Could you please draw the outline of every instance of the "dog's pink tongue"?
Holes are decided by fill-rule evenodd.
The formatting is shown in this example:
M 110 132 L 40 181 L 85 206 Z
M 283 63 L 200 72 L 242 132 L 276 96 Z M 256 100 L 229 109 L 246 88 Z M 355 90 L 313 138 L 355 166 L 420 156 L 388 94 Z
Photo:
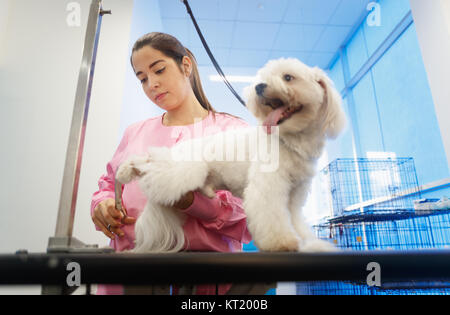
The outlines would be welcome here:
M 273 126 L 277 126 L 278 123 L 281 118 L 282 113 L 286 110 L 286 107 L 284 106 L 278 108 L 273 111 L 268 115 L 263 123 L 263 125 L 266 129 L 267 134 L 271 134 L 271 127 Z

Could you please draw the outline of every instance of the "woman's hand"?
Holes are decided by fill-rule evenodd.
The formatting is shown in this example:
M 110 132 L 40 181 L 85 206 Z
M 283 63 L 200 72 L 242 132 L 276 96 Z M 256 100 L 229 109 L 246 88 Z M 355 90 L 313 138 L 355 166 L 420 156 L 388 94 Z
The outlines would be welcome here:
M 175 203 L 174 206 L 175 207 L 183 210 L 186 209 L 191 206 L 194 200 L 194 193 L 195 192 L 191 191 L 189 192 L 180 198 L 180 200 Z
M 100 202 L 94 210 L 93 214 L 92 219 L 95 225 L 100 228 L 105 235 L 111 239 L 115 239 L 115 234 L 121 237 L 124 237 L 124 232 L 120 229 L 123 225 L 134 224 L 136 221 L 136 219 L 132 217 L 124 216 L 121 211 L 115 208 L 115 199 L 105 199 L 104 201 Z M 110 226 L 110 229 L 107 227 Z

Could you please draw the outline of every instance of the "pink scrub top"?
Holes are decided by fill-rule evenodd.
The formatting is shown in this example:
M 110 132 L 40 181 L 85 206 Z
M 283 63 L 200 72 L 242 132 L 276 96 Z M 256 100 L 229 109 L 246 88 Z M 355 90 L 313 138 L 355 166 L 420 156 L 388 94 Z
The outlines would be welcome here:
M 164 126 L 162 122 L 164 114 L 132 125 L 127 128 L 117 150 L 112 159 L 107 165 L 107 173 L 100 177 L 98 184 L 99 190 L 94 193 L 91 204 L 91 215 L 98 204 L 102 201 L 109 198 L 115 199 L 114 186 L 115 172 L 120 164 L 132 155 L 144 155 L 150 146 L 163 146 L 170 147 L 181 141 L 213 134 L 231 129 L 246 128 L 250 126 L 244 121 L 226 114 L 210 112 L 207 117 L 190 125 L 180 126 Z M 251 242 L 251 236 L 247 230 L 246 217 L 242 207 L 242 200 L 232 195 L 229 191 L 217 190 L 215 198 L 210 199 L 198 192 L 194 192 L 194 200 L 191 206 L 183 211 L 188 216 L 183 226 L 186 243 L 183 250 L 188 251 L 241 252 L 243 243 Z M 146 203 L 146 198 L 140 189 L 137 181 L 133 181 L 128 184 L 124 185 L 122 198 L 123 204 L 130 217 L 138 218 L 142 212 Z M 134 225 L 124 225 L 122 229 L 126 236 L 120 237 L 116 236 L 115 240 L 111 240 L 110 244 L 116 251 L 131 250 L 134 246 L 135 234 Z M 97 294 L 123 294 L 123 287 L 119 285 L 98 285 Z M 196 294 L 216 294 L 216 288 L 212 285 L 198 285 Z M 231 286 L 230 284 L 219 285 L 219 294 L 225 294 Z

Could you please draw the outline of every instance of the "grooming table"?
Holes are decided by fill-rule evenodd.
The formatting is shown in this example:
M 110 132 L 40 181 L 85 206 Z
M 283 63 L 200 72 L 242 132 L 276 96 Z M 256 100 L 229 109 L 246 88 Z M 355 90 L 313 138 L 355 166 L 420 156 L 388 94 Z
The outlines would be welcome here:
M 353 281 L 364 284 L 372 269 L 367 269 L 369 262 L 377 262 L 380 267 L 382 283 L 392 282 L 429 281 L 450 281 L 450 250 L 418 250 L 414 251 L 347 251 L 332 253 L 241 253 L 217 253 L 191 252 L 171 254 L 81 254 L 72 253 L 46 254 L 21 253 L 10 255 L 0 255 L 0 284 L 27 284 L 65 285 L 68 274 L 67 265 L 71 262 L 77 262 L 80 267 L 82 284 L 176 284 L 261 282 L 284 281 L 317 281 L 336 280 Z

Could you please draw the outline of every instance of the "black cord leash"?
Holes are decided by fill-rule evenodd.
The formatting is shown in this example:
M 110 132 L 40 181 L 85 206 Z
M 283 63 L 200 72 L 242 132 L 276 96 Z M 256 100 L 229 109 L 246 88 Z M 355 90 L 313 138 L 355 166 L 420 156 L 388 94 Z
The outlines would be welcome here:
M 187 11 L 191 18 L 198 34 L 203 45 L 213 64 L 219 74 L 222 78 L 224 82 L 230 90 L 244 107 L 246 106 L 245 103 L 239 95 L 234 89 L 228 80 L 217 62 L 208 46 L 196 21 L 191 9 L 187 0 L 182 0 L 186 7 Z

